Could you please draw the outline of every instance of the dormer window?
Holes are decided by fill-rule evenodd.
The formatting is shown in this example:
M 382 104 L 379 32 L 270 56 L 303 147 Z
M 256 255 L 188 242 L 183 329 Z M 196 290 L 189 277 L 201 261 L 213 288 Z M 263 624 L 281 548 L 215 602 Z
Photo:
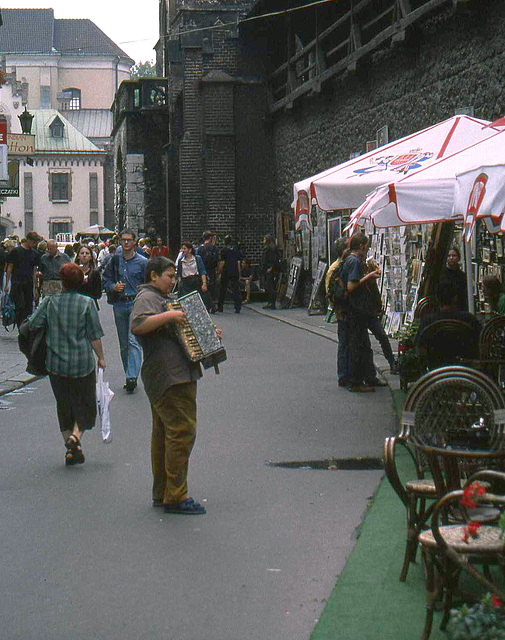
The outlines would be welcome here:
M 64 134 L 64 125 L 60 118 L 57 116 L 49 126 L 51 134 L 51 137 L 56 138 L 63 138 Z

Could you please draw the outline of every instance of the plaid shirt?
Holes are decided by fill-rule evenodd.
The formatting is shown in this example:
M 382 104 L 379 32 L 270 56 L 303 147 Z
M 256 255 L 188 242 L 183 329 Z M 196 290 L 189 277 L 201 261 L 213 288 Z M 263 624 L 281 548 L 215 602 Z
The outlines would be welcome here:
M 101 338 L 104 334 L 98 316 L 94 301 L 90 298 L 74 291 L 60 292 L 44 299 L 29 320 L 30 326 L 36 328 L 45 327 L 47 346 L 46 366 L 48 371 L 53 374 L 69 377 L 84 377 L 93 371 L 96 362 L 90 342 Z

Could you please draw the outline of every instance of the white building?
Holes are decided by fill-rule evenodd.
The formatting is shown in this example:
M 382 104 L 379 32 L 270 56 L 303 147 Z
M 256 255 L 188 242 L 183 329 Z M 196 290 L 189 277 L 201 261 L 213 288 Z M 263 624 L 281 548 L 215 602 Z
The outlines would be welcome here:
M 61 113 L 53 109 L 32 110 L 34 117 L 31 131 L 35 136 L 35 153 L 29 157 L 34 166 L 27 165 L 27 159 L 21 159 L 19 169 L 19 197 L 8 197 L 2 205 L 2 215 L 0 219 L 0 234 L 5 236 L 15 233 L 21 237 L 33 229 L 47 238 L 54 238 L 57 233 L 76 233 L 95 223 L 103 225 L 104 217 L 103 186 L 103 170 L 106 154 L 78 131 Z M 11 118 L 11 131 L 21 133 L 20 124 Z

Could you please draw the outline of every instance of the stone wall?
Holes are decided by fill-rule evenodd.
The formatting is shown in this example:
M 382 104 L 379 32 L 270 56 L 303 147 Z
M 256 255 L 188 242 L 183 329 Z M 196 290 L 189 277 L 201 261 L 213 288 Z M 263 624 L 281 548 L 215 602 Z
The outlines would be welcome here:
M 127 153 L 125 161 L 126 179 L 126 191 L 127 211 L 126 226 L 136 231 L 143 230 L 145 226 L 145 202 L 144 193 L 145 189 L 144 182 L 144 154 Z
M 292 110 L 280 112 L 273 117 L 274 154 L 276 171 L 275 207 L 289 211 L 293 183 L 346 160 L 352 152 L 364 152 L 367 140 L 375 139 L 377 130 L 384 125 L 389 126 L 389 141 L 394 140 L 453 116 L 458 108 L 472 106 L 476 117 L 492 120 L 505 113 L 505 2 L 483 2 L 479 4 L 483 11 L 472 13 L 457 13 L 452 6 L 425 21 L 417 30 L 415 42 L 407 49 L 389 49 L 376 53 L 367 66 L 356 73 L 323 84 L 322 92 L 296 101 Z

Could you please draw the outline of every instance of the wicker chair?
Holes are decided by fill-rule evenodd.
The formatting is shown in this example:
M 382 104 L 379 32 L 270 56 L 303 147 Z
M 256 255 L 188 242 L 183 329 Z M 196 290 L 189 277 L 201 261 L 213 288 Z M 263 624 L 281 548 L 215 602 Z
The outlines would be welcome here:
M 438 302 L 435 297 L 429 296 L 421 299 L 418 303 L 414 312 L 414 322 L 418 322 L 427 315 L 434 313 L 439 310 L 439 306 Z
M 433 506 L 426 508 L 426 503 L 444 495 L 442 490 L 438 491 L 433 479 L 426 476 L 429 471 L 429 462 L 414 444 L 414 434 L 418 437 L 424 432 L 438 432 L 442 435 L 460 429 L 466 429 L 475 423 L 483 422 L 493 440 L 501 438 L 505 427 L 505 402 L 499 388 L 485 374 L 467 367 L 453 366 L 431 371 L 418 380 L 410 389 L 405 401 L 399 436 L 386 438 L 383 451 L 385 470 L 388 480 L 406 508 L 407 516 L 406 548 L 400 581 L 405 581 L 410 564 L 415 560 L 419 535 L 429 519 Z M 416 477 L 405 482 L 401 479 L 396 462 L 397 447 L 402 447 L 413 462 Z
M 423 329 L 417 338 L 417 351 L 428 370 L 435 369 L 445 366 L 457 364 L 462 359 L 478 359 L 478 337 L 475 329 L 463 320 L 447 319 L 440 319 L 430 324 Z
M 489 566 L 496 563 L 505 576 L 505 545 L 501 528 L 491 524 L 482 524 L 477 532 L 477 537 L 469 536 L 465 530 L 470 520 L 476 519 L 460 502 L 464 492 L 460 489 L 445 494 L 436 504 L 433 510 L 430 529 L 422 532 L 419 538 L 423 556 L 427 594 L 426 617 L 421 640 L 427 640 L 431 633 L 435 601 L 443 599 L 443 615 L 440 628 L 445 630 L 453 603 L 453 597 L 458 588 L 460 575 L 463 570 L 475 578 L 489 591 L 493 592 L 501 601 L 505 601 L 505 592 L 497 587 L 492 578 Z M 487 511 L 495 511 L 494 522 L 505 509 L 505 474 L 494 470 L 485 470 L 477 473 L 468 480 L 465 486 L 469 485 L 476 480 L 481 480 L 486 488 L 486 493 L 482 498 L 485 502 Z M 437 463 L 447 471 L 447 466 L 442 457 Z M 457 519 L 457 524 L 447 524 L 451 516 Z M 477 569 L 476 565 L 482 565 L 482 570 Z
M 480 336 L 480 368 L 496 381 L 503 384 L 505 381 L 504 374 L 500 375 L 505 369 L 505 316 L 496 316 L 490 320 L 485 324 Z

